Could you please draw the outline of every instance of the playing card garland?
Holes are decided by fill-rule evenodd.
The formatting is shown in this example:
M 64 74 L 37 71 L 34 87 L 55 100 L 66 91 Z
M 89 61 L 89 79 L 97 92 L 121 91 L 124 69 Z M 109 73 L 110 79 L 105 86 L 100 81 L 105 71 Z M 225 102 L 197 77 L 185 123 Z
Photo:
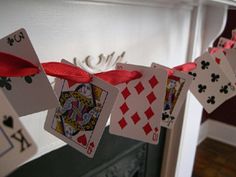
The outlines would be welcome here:
M 21 29 L 0 40 L 0 141 L 0 176 L 4 176 L 14 169 L 21 163 L 30 158 L 36 151 L 36 146 L 20 122 L 17 117 L 49 109 L 45 125 L 45 129 L 90 158 L 94 156 L 96 150 L 110 114 L 111 112 L 110 133 L 153 144 L 158 144 L 161 126 L 168 128 L 172 128 L 186 97 L 189 88 L 205 109 L 209 113 L 236 94 L 235 86 L 236 82 L 236 33 L 234 29 L 231 39 L 221 38 L 217 48 L 213 48 L 199 57 L 192 63 L 188 63 L 172 68 L 153 63 L 151 67 L 147 67 L 127 64 L 117 64 L 116 70 L 97 73 L 92 75 L 78 67 L 72 65 L 65 61 L 62 63 L 56 62 L 40 63 L 25 30 Z M 56 77 L 55 95 L 45 74 Z

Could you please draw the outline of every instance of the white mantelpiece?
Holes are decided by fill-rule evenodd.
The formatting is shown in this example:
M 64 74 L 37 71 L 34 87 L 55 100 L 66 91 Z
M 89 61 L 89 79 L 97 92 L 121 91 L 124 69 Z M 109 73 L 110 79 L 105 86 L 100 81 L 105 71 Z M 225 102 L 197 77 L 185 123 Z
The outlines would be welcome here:
M 95 57 L 102 53 L 107 55 L 114 51 L 119 54 L 126 50 L 125 61 L 131 63 L 149 66 L 151 62 L 155 62 L 172 67 L 183 63 L 201 54 L 206 48 L 222 30 L 227 12 L 227 7 L 223 5 L 224 2 L 231 5 L 236 2 L 232 0 L 221 0 L 203 1 L 214 5 L 211 5 L 193 0 L 85 0 L 49 0 L 45 1 L 15 0 L 11 1 L 5 0 L 1 0 L 0 5 L 0 19 L 1 25 L 0 34 L 0 38 L 22 27 L 26 29 L 29 35 L 37 53 L 42 62 L 55 60 L 58 61 L 63 58 L 73 61 L 73 58 L 83 59 L 89 55 Z M 184 119 L 180 119 L 179 123 L 174 130 L 168 132 L 165 154 L 165 158 L 163 164 L 162 177 L 190 177 L 192 168 L 200 122 L 202 108 L 193 96 L 189 96 L 187 102 Z M 46 115 L 46 111 L 20 118 L 33 137 L 37 142 L 39 149 L 37 157 L 65 144 L 42 129 Z M 192 125 L 196 126 L 192 129 Z M 178 150 L 180 143 L 180 150 Z

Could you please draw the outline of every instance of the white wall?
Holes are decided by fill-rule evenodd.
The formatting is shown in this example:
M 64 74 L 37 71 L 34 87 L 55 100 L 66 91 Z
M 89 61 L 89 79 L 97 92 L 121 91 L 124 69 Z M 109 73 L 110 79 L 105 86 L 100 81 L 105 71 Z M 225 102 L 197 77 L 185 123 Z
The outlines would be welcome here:
M 12 1 L 4 0 L 0 0 L 0 20 L 1 24 L 0 31 L 0 38 L 22 27 L 27 30 L 37 53 L 42 62 L 52 60 L 58 61 L 62 58 L 72 60 L 75 56 L 82 59 L 88 55 L 97 56 L 101 53 L 108 54 L 115 50 L 119 55 L 122 51 L 126 51 L 125 60 L 130 63 L 148 65 L 153 61 L 170 66 L 181 64 L 185 61 L 186 57 L 189 33 L 190 26 L 191 8 L 179 6 L 172 8 L 166 7 L 147 7 L 123 5 L 105 4 L 81 3 L 70 1 L 64 1 L 60 0 L 56 1 L 50 0 L 33 1 L 27 0 L 16 0 Z M 23 117 L 21 119 L 36 141 L 39 148 L 39 154 L 45 152 L 58 146 L 61 142 L 47 133 L 43 129 L 43 125 L 47 111 Z

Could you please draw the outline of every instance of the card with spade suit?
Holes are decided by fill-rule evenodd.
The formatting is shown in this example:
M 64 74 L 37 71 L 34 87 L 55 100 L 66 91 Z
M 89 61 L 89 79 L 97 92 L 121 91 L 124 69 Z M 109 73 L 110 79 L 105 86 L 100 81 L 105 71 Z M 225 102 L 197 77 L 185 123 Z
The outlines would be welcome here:
M 118 94 L 118 89 L 108 83 L 93 76 L 91 83 L 72 84 L 66 80 L 60 79 L 56 79 L 55 87 L 55 91 L 58 96 L 60 104 L 60 107 L 49 111 L 47 117 L 45 124 L 45 128 L 46 130 L 87 156 L 91 158 L 93 157 L 98 146 L 99 142 L 104 130 L 112 109 L 114 103 Z
M 167 70 L 167 72 L 169 70 L 173 71 L 168 75 L 168 77 L 166 85 L 166 91 L 164 105 L 163 109 L 162 116 L 161 126 L 168 128 L 172 128 L 176 120 L 184 102 L 187 95 L 188 90 L 192 80 L 192 77 L 188 74 L 175 70 L 171 70 L 170 68 L 154 63 L 152 63 L 152 67 L 157 69 L 158 70 L 161 68 Z
M 110 123 L 110 133 L 121 136 L 126 137 L 137 140 L 147 142 L 153 144 L 158 144 L 159 139 L 162 111 L 164 103 L 165 94 L 166 90 L 165 89 L 167 78 L 167 71 L 163 69 L 156 70 L 155 68 L 134 65 L 128 64 L 123 64 L 119 63 L 116 68 L 119 69 L 131 71 L 139 71 L 142 75 L 142 77 L 129 82 L 117 85 L 120 92 L 112 111 Z
M 213 111 L 223 103 L 227 100 L 234 96 L 235 96 L 235 87 L 234 85 L 224 73 L 215 61 L 213 57 L 207 52 L 201 56 L 196 59 L 195 62 L 198 66 L 188 74 L 192 75 L 194 77 L 192 83 L 190 87 L 190 90 L 202 105 L 207 112 L 210 113 Z
M 35 144 L 29 134 L 23 126 L 19 120 L 19 119 L 16 113 L 11 105 L 1 90 L 0 91 L 0 176 L 2 177 L 7 175 L 17 168 L 20 165 L 31 158 L 36 152 L 37 148 Z
M 39 74 L 23 77 L 0 77 L 0 88 L 4 93 L 8 100 L 15 110 L 19 116 L 23 116 L 29 114 L 34 113 L 51 108 L 58 106 L 58 102 L 56 97 L 50 84 L 42 68 L 39 60 L 36 54 L 28 36 L 24 29 L 21 29 L 1 39 L 0 40 L 0 52 L 10 54 L 21 58 L 30 62 L 39 67 L 41 71 Z M 24 100 L 24 103 L 21 102 Z

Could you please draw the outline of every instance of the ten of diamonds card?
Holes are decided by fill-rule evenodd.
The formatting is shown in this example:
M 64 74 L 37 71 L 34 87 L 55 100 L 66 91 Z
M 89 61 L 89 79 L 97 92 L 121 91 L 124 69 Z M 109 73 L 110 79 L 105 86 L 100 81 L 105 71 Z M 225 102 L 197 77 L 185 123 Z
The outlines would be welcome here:
M 121 84 L 117 86 L 120 92 L 116 102 L 113 109 L 111 117 L 110 129 L 110 133 L 134 139 L 154 144 L 157 144 L 158 142 L 160 131 L 161 118 L 166 90 L 165 88 L 167 79 L 167 74 L 166 70 L 162 69 L 157 70 L 157 69 L 149 67 L 140 66 L 125 64 L 118 64 L 116 69 L 122 69 L 132 71 L 136 70 L 143 74 L 141 78 L 133 80 L 127 83 Z

